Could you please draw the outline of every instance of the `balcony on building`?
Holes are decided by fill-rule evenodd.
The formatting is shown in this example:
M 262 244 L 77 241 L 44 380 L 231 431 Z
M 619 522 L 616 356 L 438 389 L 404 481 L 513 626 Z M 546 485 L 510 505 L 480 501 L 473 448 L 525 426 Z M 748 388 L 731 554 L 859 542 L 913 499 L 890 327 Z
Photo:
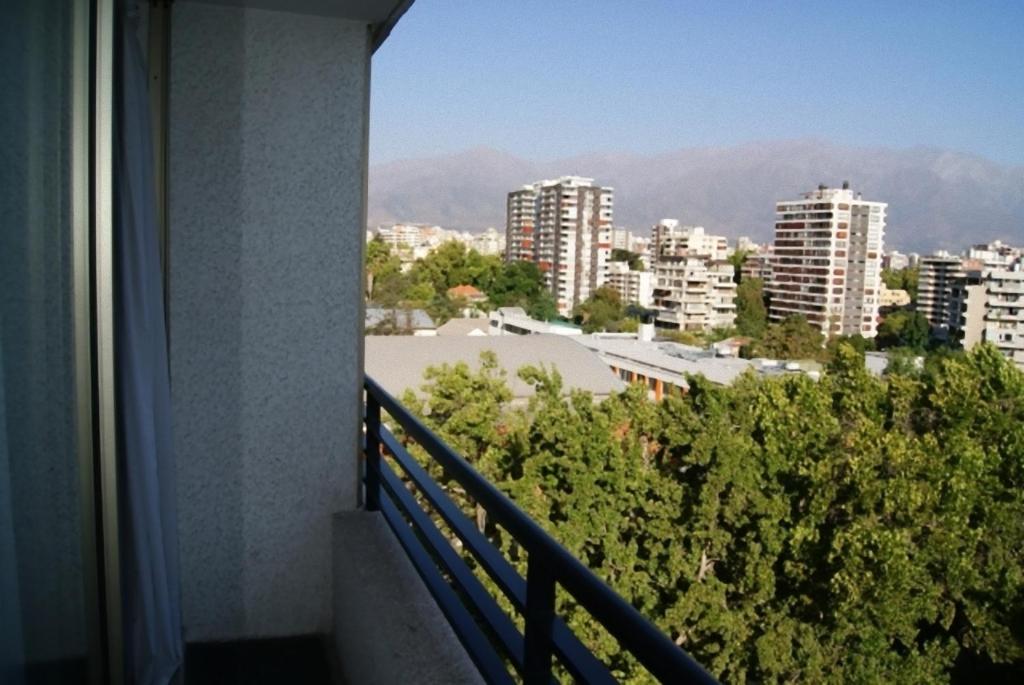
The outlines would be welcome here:
M 302 3 L 313 13 L 298 13 L 288 2 L 175 2 L 172 13 L 168 137 L 169 330 L 185 638 L 204 657 L 203 668 L 230 668 L 237 645 L 299 639 L 321 643 L 331 678 L 354 683 L 550 682 L 553 667 L 579 681 L 610 682 L 611 675 L 551 612 L 555 587 L 573 593 L 661 679 L 677 682 L 708 680 L 699 667 L 555 543 L 363 374 L 362 253 L 366 208 L 368 60 L 409 2 Z M 523 578 L 459 514 L 386 429 L 388 425 L 411 436 L 444 464 L 530 552 L 529 572 Z M 517 611 L 507 616 L 483 590 L 448 540 L 459 538 L 458 547 L 473 551 Z M 435 508 L 423 512 L 409 494 L 412 481 Z M 432 526 L 437 515 L 448 523 L 444 534 Z

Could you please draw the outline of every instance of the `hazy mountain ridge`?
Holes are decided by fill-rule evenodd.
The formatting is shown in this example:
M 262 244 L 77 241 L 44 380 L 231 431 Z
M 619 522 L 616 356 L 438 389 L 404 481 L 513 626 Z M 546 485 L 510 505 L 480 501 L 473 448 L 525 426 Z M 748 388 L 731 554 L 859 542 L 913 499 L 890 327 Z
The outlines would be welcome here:
M 822 182 L 834 186 L 846 179 L 867 198 L 890 203 L 886 245 L 923 252 L 939 248 L 960 249 L 968 244 L 996 238 L 1024 244 L 1024 167 L 1006 167 L 976 156 L 932 148 L 891 149 L 842 146 L 814 140 L 760 142 L 725 148 L 690 148 L 662 154 L 602 153 L 539 163 L 491 149 L 475 149 L 451 155 L 371 165 L 368 225 L 398 221 L 428 222 L 477 232 L 489 226 L 503 228 L 506 192 L 531 181 L 568 174 L 588 176 L 616 188 L 615 224 L 643 233 L 660 218 L 673 217 L 733 237 L 744 235 L 763 241 L 771 238 L 774 201 L 793 198 Z

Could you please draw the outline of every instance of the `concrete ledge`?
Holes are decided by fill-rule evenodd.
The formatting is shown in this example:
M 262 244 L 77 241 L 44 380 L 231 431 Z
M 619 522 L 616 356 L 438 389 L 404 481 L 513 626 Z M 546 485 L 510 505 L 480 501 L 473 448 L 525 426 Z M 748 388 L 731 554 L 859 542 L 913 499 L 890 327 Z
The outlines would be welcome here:
M 335 514 L 333 522 L 333 586 L 334 642 L 344 677 L 351 685 L 400 683 L 474 685 L 483 680 L 381 514 L 360 511 Z

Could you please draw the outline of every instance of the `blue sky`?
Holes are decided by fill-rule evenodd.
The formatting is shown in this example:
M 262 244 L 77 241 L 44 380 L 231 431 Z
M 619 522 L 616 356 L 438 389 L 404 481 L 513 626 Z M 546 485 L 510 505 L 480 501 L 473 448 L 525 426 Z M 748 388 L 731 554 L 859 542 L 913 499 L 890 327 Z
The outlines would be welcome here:
M 375 162 L 435 155 L 487 145 L 538 161 L 594 152 L 654 153 L 694 146 L 726 146 L 753 141 L 813 137 L 843 144 L 945 148 L 977 154 L 1007 165 L 1024 165 L 1024 0 L 845 2 L 690 2 L 683 0 L 562 1 L 558 0 L 417 0 L 374 57 L 371 114 L 371 159 Z

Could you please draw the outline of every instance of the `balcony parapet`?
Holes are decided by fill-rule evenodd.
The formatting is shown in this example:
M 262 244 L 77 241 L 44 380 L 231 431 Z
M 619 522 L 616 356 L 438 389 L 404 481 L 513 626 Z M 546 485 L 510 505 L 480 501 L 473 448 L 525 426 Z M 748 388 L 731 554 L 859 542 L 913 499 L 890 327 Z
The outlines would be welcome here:
M 617 683 L 609 669 L 582 643 L 556 613 L 556 585 L 571 596 L 659 681 L 675 683 L 716 683 L 699 664 L 571 554 L 372 379 L 366 377 L 365 452 L 366 509 L 380 511 L 487 683 L 513 683 L 513 671 L 527 684 L 551 683 L 555 658 L 576 682 Z M 464 514 L 381 421 L 382 408 L 430 456 L 495 523 L 514 538 L 527 554 L 528 564 L 525 578 Z M 439 516 L 523 619 L 525 629 L 521 632 L 511 616 L 505 612 L 433 520 Z M 429 505 L 430 512 L 421 507 L 411 488 Z M 401 470 L 401 479 L 391 463 Z

